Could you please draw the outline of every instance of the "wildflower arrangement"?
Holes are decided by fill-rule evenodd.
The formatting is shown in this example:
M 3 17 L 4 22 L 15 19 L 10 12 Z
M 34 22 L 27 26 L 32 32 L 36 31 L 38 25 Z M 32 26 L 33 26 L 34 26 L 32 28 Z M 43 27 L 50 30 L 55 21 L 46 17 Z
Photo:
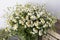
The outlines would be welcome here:
M 42 36 L 46 34 L 47 34 L 47 30 L 53 28 L 56 22 L 56 18 L 55 17 L 51 15 L 51 13 L 46 10 L 43 6 L 30 4 L 27 4 L 23 5 L 16 5 L 14 12 L 13 10 L 11 14 L 13 15 L 10 15 L 9 20 L 8 18 L 8 22 L 11 27 L 10 32 L 9 30 L 5 30 L 5 31 L 9 31 L 11 35 L 16 35 L 22 39 L 20 40 L 37 40 L 37 34 L 38 36 Z

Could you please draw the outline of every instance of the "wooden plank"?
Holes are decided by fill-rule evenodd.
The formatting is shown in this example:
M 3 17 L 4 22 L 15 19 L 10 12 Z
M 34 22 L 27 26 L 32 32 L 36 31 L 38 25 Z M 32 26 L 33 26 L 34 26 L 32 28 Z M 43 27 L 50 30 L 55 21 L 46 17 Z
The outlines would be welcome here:
M 58 33 L 51 30 L 48 30 L 48 33 L 54 37 L 58 39 L 60 39 L 60 34 L 58 34 Z
M 56 25 L 55 23 L 56 32 L 60 34 L 60 20 L 57 20 Z

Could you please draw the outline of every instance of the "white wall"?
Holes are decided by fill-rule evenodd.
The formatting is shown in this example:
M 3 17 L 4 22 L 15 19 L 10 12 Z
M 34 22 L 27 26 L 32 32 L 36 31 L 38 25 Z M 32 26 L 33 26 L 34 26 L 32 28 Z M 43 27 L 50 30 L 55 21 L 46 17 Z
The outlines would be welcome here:
M 6 7 L 13 6 L 17 3 L 18 4 L 24 4 L 29 2 L 33 3 L 46 4 L 46 8 L 54 14 L 52 15 L 54 15 L 58 18 L 60 19 L 60 0 L 0 0 L 0 29 L 1 28 L 7 27 L 5 26 L 7 25 L 5 21 L 7 19 L 5 18 L 1 18 L 5 13 L 4 10 L 8 8 Z

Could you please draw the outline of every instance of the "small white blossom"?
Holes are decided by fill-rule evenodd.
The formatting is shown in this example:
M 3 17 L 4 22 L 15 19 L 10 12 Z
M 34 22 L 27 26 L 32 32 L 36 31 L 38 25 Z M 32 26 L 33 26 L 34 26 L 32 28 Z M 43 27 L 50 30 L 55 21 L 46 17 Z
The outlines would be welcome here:
M 25 22 L 26 19 L 23 17 L 21 17 L 23 22 Z
M 44 23 L 43 28 L 48 27 L 48 26 L 49 25 L 45 24 Z
M 13 18 L 12 14 L 9 19 L 12 20 Z
M 38 24 L 36 23 L 33 24 L 36 26 L 38 26 Z
M 49 27 L 52 27 L 52 24 L 49 23 Z
M 34 21 L 34 26 L 36 26 L 36 28 L 40 29 L 39 24 L 40 26 L 41 22 L 37 21 L 35 23 Z
M 44 12 L 38 12 L 37 15 L 38 18 L 44 14 Z
M 44 31 L 44 35 L 45 34 L 48 32 Z
M 42 24 L 46 23 L 45 22 L 44 19 L 40 18 L 42 19 L 40 19 Z
M 24 27 L 27 28 L 26 24 Z
M 10 33 L 10 28 L 6 27 L 5 30 L 7 33 L 9 31 Z
M 33 30 L 36 34 L 38 31 L 38 30 L 34 28 L 33 29 Z
M 32 13 L 28 13 L 28 15 L 32 15 Z
M 19 16 L 19 11 L 14 13 L 17 14 L 15 15 Z
M 17 22 L 16 19 L 12 19 L 12 21 L 16 23 Z
M 51 21 L 53 20 L 49 17 L 46 18 L 49 19 Z
M 34 25 L 32 20 L 31 23 L 31 27 L 35 26 Z
M 39 11 L 39 14 L 40 16 L 44 14 L 46 12 L 41 11 L 40 13 Z
M 51 13 L 48 13 L 48 15 L 51 15 Z
M 33 6 L 33 9 L 36 10 L 36 6 Z
M 19 20 L 19 23 L 23 25 L 24 25 L 24 22 L 21 20 Z
M 52 23 L 51 25 L 49 22 L 45 22 L 50 26 L 48 27 L 52 27 Z
M 39 22 L 37 21 L 33 23 L 35 24 L 33 25 L 38 26 L 39 24 Z
M 31 34 L 35 34 L 35 32 L 30 32 Z
M 22 22 L 22 20 L 19 20 L 20 25 Z
M 20 17 L 23 19 L 24 19 L 24 17 Z
M 26 21 L 26 25 L 29 27 L 31 27 L 31 22 L 30 19 L 27 23 Z
M 18 26 L 18 24 L 16 24 L 13 26 L 13 30 L 17 30 Z
M 18 15 L 17 17 L 14 18 L 19 19 Z
M 38 13 L 37 15 L 38 19 L 40 16 Z
M 37 17 L 33 15 L 29 18 L 31 18 L 33 20 L 37 19 Z
M 47 18 L 51 21 L 53 20 L 51 18 Z
M 29 20 L 28 16 L 26 16 L 26 20 Z
M 36 26 L 37 29 L 40 29 L 40 27 Z
M 53 19 L 52 24 L 54 24 L 58 21 L 54 20 Z
M 5 40 L 5 38 L 1 39 L 4 40 Z
M 42 36 L 42 31 L 39 30 L 39 36 Z

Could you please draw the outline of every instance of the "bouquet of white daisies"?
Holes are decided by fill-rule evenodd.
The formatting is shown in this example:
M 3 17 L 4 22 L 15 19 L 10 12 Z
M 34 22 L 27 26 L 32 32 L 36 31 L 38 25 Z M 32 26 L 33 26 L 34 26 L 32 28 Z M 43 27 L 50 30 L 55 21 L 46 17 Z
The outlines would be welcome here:
M 55 17 L 51 15 L 51 13 L 47 11 L 44 7 L 44 6 L 37 5 L 31 4 L 27 4 L 23 5 L 17 5 L 15 6 L 15 10 L 14 10 L 11 12 L 12 16 L 11 14 L 8 20 L 9 24 L 11 27 L 11 32 L 12 34 L 10 35 L 18 35 L 19 38 L 21 35 L 21 39 L 23 40 L 24 37 L 24 40 L 35 40 L 37 37 L 37 35 L 41 36 L 45 34 L 47 34 L 47 30 L 52 28 L 56 22 L 56 18 Z

